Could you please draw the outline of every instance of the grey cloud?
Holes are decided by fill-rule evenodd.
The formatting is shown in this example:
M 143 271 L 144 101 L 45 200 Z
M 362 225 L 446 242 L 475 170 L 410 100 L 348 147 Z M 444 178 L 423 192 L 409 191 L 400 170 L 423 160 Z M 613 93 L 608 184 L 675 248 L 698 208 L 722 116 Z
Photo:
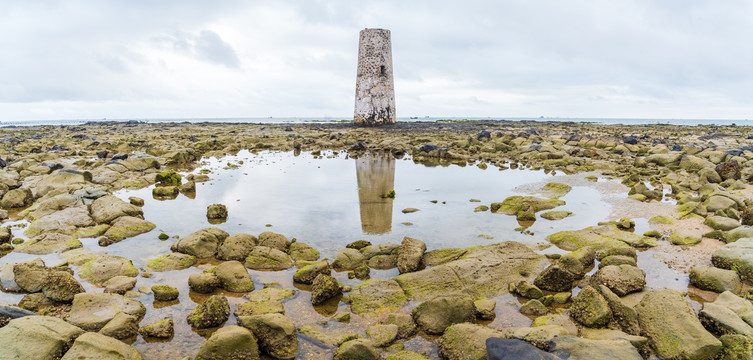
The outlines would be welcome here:
M 154 36 L 154 41 L 171 47 L 175 51 L 205 61 L 230 68 L 239 68 L 240 61 L 234 48 L 226 42 L 216 33 L 210 30 L 200 30 L 198 34 L 180 33 L 169 35 Z

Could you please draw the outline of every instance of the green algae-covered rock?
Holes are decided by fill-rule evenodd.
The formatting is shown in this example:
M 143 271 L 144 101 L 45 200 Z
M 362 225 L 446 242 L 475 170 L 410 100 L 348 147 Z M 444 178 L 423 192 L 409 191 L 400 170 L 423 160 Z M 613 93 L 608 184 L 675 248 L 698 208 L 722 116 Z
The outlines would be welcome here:
M 612 314 L 611 310 L 607 301 L 600 293 L 590 286 L 587 286 L 580 291 L 579 294 L 572 299 L 572 304 L 570 308 L 570 313 L 573 319 L 587 327 L 602 327 L 607 325 L 611 318 Z
M 563 255 L 560 258 L 560 262 L 565 269 L 578 276 L 582 277 L 591 266 L 593 266 L 596 255 L 595 249 L 589 246 L 584 246 L 579 249 Z
M 625 247 L 629 246 L 638 247 L 651 247 L 656 246 L 656 240 L 627 231 L 620 230 L 614 225 L 599 225 L 601 226 L 591 227 L 575 231 L 563 231 L 555 233 L 547 237 L 548 240 L 560 248 L 567 250 L 576 250 L 585 246 L 590 246 L 597 250 L 603 250 L 615 247 Z
M 188 323 L 194 327 L 200 329 L 210 328 L 222 325 L 228 318 L 230 313 L 230 309 L 227 297 L 220 295 L 213 295 L 202 303 L 198 305 L 188 314 L 187 319 Z
M 78 337 L 68 352 L 63 356 L 61 360 L 96 359 L 111 359 L 134 360 L 142 360 L 143 358 L 137 350 L 123 342 L 107 336 L 96 333 L 89 332 Z
M 705 219 L 704 224 L 716 230 L 728 231 L 736 228 L 741 226 L 740 222 L 736 220 L 727 217 L 714 215 L 715 216 L 710 216 Z
M 612 313 L 612 320 L 610 323 L 610 328 L 620 329 L 626 333 L 632 335 L 637 335 L 641 332 L 636 311 L 630 306 L 626 304 L 606 286 L 601 285 L 596 288 L 607 302 Z
M 407 302 L 406 295 L 396 280 L 388 279 L 372 279 L 355 286 L 347 298 L 351 305 L 351 311 L 356 314 L 360 314 L 369 313 L 381 310 L 386 310 L 399 308 Z
M 397 338 L 401 339 L 408 338 L 414 335 L 417 330 L 417 326 L 412 316 L 408 314 L 402 313 L 390 313 L 387 319 L 387 324 L 392 324 L 398 326 Z
M 557 199 L 565 195 L 571 191 L 572 187 L 566 184 L 559 183 L 553 182 L 549 182 L 541 189 L 541 193 L 551 199 Z
M 743 238 L 735 242 L 724 245 L 715 250 L 712 256 L 712 263 L 719 268 L 733 270 L 737 272 L 742 280 L 749 283 L 753 283 L 753 238 Z
M 122 216 L 115 220 L 110 227 L 103 235 L 113 241 L 120 241 L 126 238 L 131 237 L 148 232 L 155 228 L 156 225 L 146 220 L 130 216 Z
M 713 303 L 704 303 L 703 307 L 699 313 L 699 318 L 704 327 L 716 335 L 731 334 L 740 334 L 748 336 L 753 336 L 753 328 L 749 325 L 734 312 L 725 306 Z
M 120 312 L 115 315 L 99 332 L 100 334 L 117 339 L 124 339 L 136 336 L 138 332 L 138 324 L 139 318 Z
M 0 328 L 0 359 L 59 359 L 70 347 L 76 338 L 85 333 L 85 331 L 60 319 L 47 316 L 27 316 L 11 320 L 6 326 Z
M 366 332 L 369 339 L 373 342 L 376 347 L 385 347 L 393 343 L 396 339 L 398 332 L 398 326 L 390 324 L 385 325 L 381 324 L 377 324 L 369 327 Z
M 422 258 L 423 265 L 428 266 L 435 266 L 444 264 L 458 259 L 467 253 L 468 249 L 452 248 L 443 248 L 425 252 Z
M 520 280 L 514 287 L 514 292 L 520 296 L 529 299 L 538 299 L 544 296 L 543 292 L 536 286 L 525 280 Z
M 700 243 L 702 239 L 701 236 L 686 233 L 678 231 L 671 234 L 668 240 L 674 245 L 694 245 Z
M 282 234 L 266 231 L 260 234 L 258 238 L 258 245 L 276 249 L 283 252 L 287 252 L 291 244 L 291 242 Z
M 211 335 L 200 348 L 195 360 L 223 360 L 227 359 L 242 360 L 252 360 L 259 359 L 259 351 L 256 339 L 251 331 L 245 328 L 233 325 L 221 328 Z
M 721 240 L 725 241 L 727 243 L 731 243 L 743 238 L 753 238 L 753 227 L 745 225 L 744 226 L 740 226 L 734 229 L 729 231 L 725 234 Z
M 569 291 L 573 288 L 573 283 L 577 278 L 577 276 L 566 269 L 561 265 L 556 264 L 548 267 L 538 275 L 534 281 L 534 284 L 541 289 L 556 292 L 562 292 Z
M 734 271 L 705 266 L 697 266 L 692 268 L 689 276 L 691 284 L 702 290 L 707 290 L 721 293 L 725 291 L 731 291 L 737 293 L 741 290 L 742 285 L 738 274 Z
M 410 237 L 404 237 L 397 253 L 397 266 L 400 273 L 412 272 L 418 270 L 424 253 L 426 250 L 426 246 L 424 242 Z
M 174 323 L 172 319 L 165 319 L 156 322 L 152 324 L 147 325 L 139 329 L 139 334 L 145 337 L 164 338 L 169 338 L 173 337 L 174 333 Z
M 221 229 L 214 227 L 201 229 L 179 240 L 172 244 L 171 249 L 172 251 L 186 254 L 201 258 L 213 257 L 217 254 L 218 248 L 224 240 L 228 238 L 229 234 Z
M 160 285 L 155 285 L 151 287 L 151 289 L 154 295 L 154 299 L 158 301 L 171 301 L 177 299 L 179 295 L 179 292 L 177 288 L 168 285 L 162 284 L 158 284 Z
M 612 255 L 603 258 L 600 262 L 599 265 L 600 268 L 612 265 L 628 265 L 632 266 L 637 267 L 637 263 L 636 258 L 630 256 L 618 255 Z
M 381 358 L 374 345 L 371 341 L 364 339 L 355 339 L 353 340 L 347 341 L 338 347 L 335 351 L 333 359 L 336 360 L 377 360 Z
M 472 298 L 466 297 L 459 297 L 438 297 L 421 303 L 412 310 L 412 316 L 419 328 L 430 334 L 440 334 L 444 332 L 445 328 L 453 324 L 465 322 L 471 322 L 475 317 L 475 311 Z
M 198 273 L 190 274 L 188 279 L 188 283 L 191 290 L 201 293 L 207 294 L 212 292 L 217 288 L 221 286 L 221 282 L 215 273 L 211 273 L 206 272 L 204 273 Z
M 179 188 L 176 186 L 157 186 L 152 189 L 152 193 L 153 197 L 158 198 L 176 198 L 179 193 Z
M 208 217 L 206 218 L 211 220 L 216 219 L 226 219 L 228 216 L 228 211 L 226 206 L 222 204 L 212 204 L 207 207 L 206 216 Z
M 502 213 L 508 215 L 515 215 L 520 220 L 535 220 L 535 216 L 533 214 L 540 211 L 552 209 L 558 206 L 565 205 L 565 201 L 554 199 L 543 199 L 530 196 L 513 196 L 506 198 L 502 203 L 491 203 L 491 209 L 493 213 Z
M 62 252 L 82 247 L 82 243 L 78 240 L 71 236 L 58 233 L 46 233 L 34 237 L 16 246 L 14 250 L 15 252 L 39 255 L 51 254 L 58 252 Z
M 166 185 L 180 185 L 182 180 L 181 175 L 172 170 L 168 170 L 159 173 L 155 175 L 155 182 Z
M 331 273 L 330 267 L 327 261 L 321 261 L 316 263 L 304 266 L 294 273 L 293 278 L 294 282 L 305 284 L 312 284 L 314 280 L 318 275 L 322 274 L 326 275 L 330 275 Z
M 441 359 L 454 360 L 480 360 L 487 359 L 486 340 L 492 337 L 505 338 L 505 334 L 497 330 L 478 325 L 466 323 L 462 323 L 453 325 L 447 328 L 444 333 L 437 342 L 439 352 Z
M 547 211 L 539 215 L 543 218 L 547 220 L 560 220 L 569 217 L 573 215 L 573 213 L 569 211 L 559 210 L 554 210 L 550 211 Z
M 288 254 L 276 249 L 263 246 L 256 246 L 245 260 L 245 266 L 254 270 L 284 270 L 294 266 Z
M 214 272 L 220 281 L 220 286 L 227 291 L 236 292 L 252 292 L 255 288 L 252 278 L 242 263 L 238 261 L 227 261 L 217 266 Z
M 679 291 L 665 288 L 660 290 L 649 291 L 635 307 L 641 327 L 651 340 L 652 347 L 660 358 L 685 359 L 708 359 L 716 355 L 722 348 L 722 343 L 704 328 L 689 303 Z
M 298 344 L 297 333 L 295 325 L 291 319 L 281 314 L 275 313 L 240 317 L 238 319 L 240 325 L 252 331 L 258 341 L 258 345 L 262 352 L 278 359 L 291 359 L 295 357 L 298 351 Z
M 508 284 L 528 279 L 531 275 L 541 272 L 548 261 L 543 255 L 537 254 L 525 245 L 515 242 L 502 242 L 495 244 L 471 248 L 458 260 L 419 271 L 400 275 L 395 278 L 410 299 L 421 300 L 433 298 L 438 296 L 467 295 L 490 297 L 500 296 L 508 293 Z
M 289 251 L 291 258 L 295 261 L 301 260 L 316 261 L 321 257 L 318 251 L 309 245 L 298 241 L 297 241 L 290 244 Z
M 275 288 L 265 288 L 243 296 L 250 301 L 270 301 L 268 300 L 281 301 L 292 297 L 298 292 L 295 290 L 283 289 Z
M 312 305 L 317 305 L 322 303 L 329 299 L 338 295 L 342 292 L 342 286 L 335 278 L 327 274 L 319 274 L 312 283 L 311 298 Z
M 165 271 L 180 270 L 188 268 L 196 264 L 197 260 L 195 256 L 179 253 L 169 253 L 171 254 L 162 255 L 147 262 L 146 266 L 147 270 L 159 272 Z
M 718 359 L 724 359 L 753 360 L 753 338 L 747 336 L 736 334 L 729 335 L 722 335 L 719 339 L 723 345 L 723 349 L 718 355 Z
M 259 315 L 263 314 L 274 313 L 284 314 L 284 308 L 281 302 L 276 300 L 266 300 L 262 301 L 252 301 L 246 302 L 238 306 L 234 312 L 235 317 L 248 316 Z
M 410 351 L 400 351 L 400 352 L 393 354 L 390 355 L 385 358 L 385 360 L 428 360 L 430 359 L 420 354 Z
M 540 300 L 536 299 L 532 299 L 524 303 L 518 311 L 522 314 L 532 316 L 540 316 L 549 313 L 548 308 Z
M 84 280 L 94 284 L 101 284 L 113 277 L 120 276 L 136 277 L 139 272 L 133 265 L 131 260 L 119 256 L 111 255 L 104 255 L 93 259 L 80 266 L 77 270 L 77 274 Z
M 252 250 L 257 244 L 258 240 L 255 236 L 243 233 L 238 233 L 228 237 L 222 242 L 218 248 L 217 258 L 221 260 L 231 260 L 244 261 Z
M 337 255 L 332 264 L 333 268 L 341 270 L 352 270 L 364 264 L 366 260 L 365 256 L 358 250 L 349 248 L 337 251 Z

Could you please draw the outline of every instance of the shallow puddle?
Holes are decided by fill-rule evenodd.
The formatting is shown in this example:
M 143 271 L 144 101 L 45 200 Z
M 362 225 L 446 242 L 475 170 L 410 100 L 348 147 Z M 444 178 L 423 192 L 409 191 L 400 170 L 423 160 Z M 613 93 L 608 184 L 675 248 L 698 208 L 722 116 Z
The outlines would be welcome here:
M 430 166 L 415 164 L 411 159 L 396 159 L 388 154 L 377 154 L 354 159 L 343 153 L 324 152 L 320 155 L 268 152 L 256 154 L 242 151 L 236 156 L 207 159 L 193 173 L 210 172 L 210 181 L 197 184 L 195 198 L 180 196 L 169 201 L 152 198 L 152 188 L 119 191 L 114 194 L 126 200 L 133 195 L 145 199 L 144 217 L 158 226 L 152 231 L 103 248 L 98 246 L 96 239 L 82 239 L 84 247 L 130 258 L 136 267 L 142 269 L 148 260 L 169 252 L 175 236 L 184 237 L 202 228 L 216 225 L 231 234 L 246 233 L 257 235 L 264 231 L 274 231 L 308 244 L 320 251 L 322 258 L 334 259 L 336 251 L 361 238 L 374 243 L 391 242 L 399 244 L 405 235 L 425 241 L 428 250 L 450 247 L 460 248 L 514 240 L 529 245 L 540 253 L 565 252 L 549 245 L 545 238 L 554 232 L 579 229 L 615 218 L 615 199 L 626 199 L 628 188 L 613 180 L 587 181 L 585 177 L 594 173 L 553 176 L 542 171 L 511 169 L 502 171 L 492 166 L 484 170 L 475 166 Z M 217 262 L 208 262 L 185 270 L 155 273 L 151 278 L 138 277 L 136 288 L 166 283 L 179 289 L 181 296 L 174 302 L 153 302 L 151 294 L 139 297 L 148 310 L 142 326 L 170 316 L 175 320 L 175 337 L 167 341 L 132 339 L 134 345 L 147 359 L 192 357 L 214 329 L 195 331 L 185 321 L 187 313 L 208 296 L 191 292 L 187 284 L 188 275 L 214 266 Z M 250 271 L 258 290 L 266 285 L 299 290 L 293 298 L 283 301 L 285 312 L 297 325 L 318 323 L 332 334 L 356 332 L 364 334 L 366 327 L 380 319 L 352 316 L 349 323 L 339 323 L 331 318 L 338 312 L 348 311 L 347 305 L 337 300 L 312 308 L 308 289 L 292 282 L 293 269 L 275 272 Z M 569 183 L 574 189 L 562 198 L 567 204 L 556 209 L 571 211 L 574 215 L 558 221 L 539 220 L 521 225 L 514 217 L 485 211 L 473 212 L 477 206 L 500 202 L 510 195 L 533 195 L 549 181 Z M 670 269 L 650 250 L 639 253 L 638 265 L 647 272 L 648 288 L 669 287 L 687 289 L 687 276 Z M 513 295 L 498 297 L 497 318 L 489 325 L 497 328 L 529 325 L 531 320 L 517 312 L 520 304 Z M 406 349 L 438 357 L 429 337 L 420 334 L 403 342 Z M 331 358 L 332 352 L 301 337 L 299 358 Z M 206 218 L 207 206 L 214 203 L 226 204 L 229 214 L 226 222 L 211 225 Z M 0 259 L 0 264 L 31 259 L 38 256 L 12 253 Z M 384 278 L 397 276 L 397 270 L 371 270 L 371 277 Z M 353 286 L 361 283 L 343 272 L 334 274 L 341 283 Z M 231 304 L 231 312 L 244 300 L 241 294 L 225 293 Z M 17 303 L 24 295 L 0 293 L 0 302 Z M 48 267 L 63 262 L 57 255 L 42 256 Z M 638 233 L 648 230 L 647 219 L 636 219 Z M 163 231 L 171 238 L 163 242 L 156 236 Z M 84 281 L 87 292 L 102 292 Z M 391 190 L 395 191 L 394 200 L 382 196 Z M 403 213 L 409 207 L 419 211 Z M 233 315 L 226 324 L 235 324 Z

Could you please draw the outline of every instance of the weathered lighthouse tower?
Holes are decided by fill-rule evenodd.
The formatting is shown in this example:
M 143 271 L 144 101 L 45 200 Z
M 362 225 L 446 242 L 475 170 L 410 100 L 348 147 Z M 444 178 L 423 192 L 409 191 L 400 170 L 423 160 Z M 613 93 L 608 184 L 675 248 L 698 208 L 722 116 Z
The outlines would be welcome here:
M 354 123 L 366 126 L 377 126 L 395 123 L 394 79 L 393 78 L 390 31 L 385 29 L 367 29 L 360 31 L 356 92 L 354 119 Z

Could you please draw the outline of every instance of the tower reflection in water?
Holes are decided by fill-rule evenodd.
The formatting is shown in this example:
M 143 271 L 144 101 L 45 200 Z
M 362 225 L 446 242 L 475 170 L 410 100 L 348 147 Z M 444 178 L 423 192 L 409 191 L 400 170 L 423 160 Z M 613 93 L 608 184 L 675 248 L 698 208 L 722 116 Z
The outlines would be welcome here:
M 356 159 L 356 169 L 362 231 L 369 234 L 382 234 L 391 232 L 393 199 L 383 197 L 388 192 L 394 189 L 395 165 L 395 159 L 388 153 L 370 153 Z

